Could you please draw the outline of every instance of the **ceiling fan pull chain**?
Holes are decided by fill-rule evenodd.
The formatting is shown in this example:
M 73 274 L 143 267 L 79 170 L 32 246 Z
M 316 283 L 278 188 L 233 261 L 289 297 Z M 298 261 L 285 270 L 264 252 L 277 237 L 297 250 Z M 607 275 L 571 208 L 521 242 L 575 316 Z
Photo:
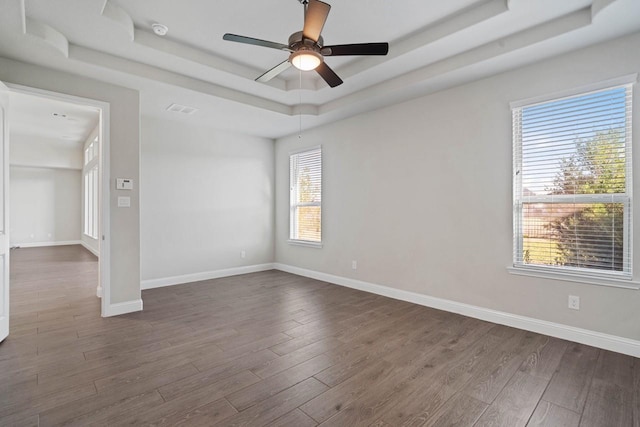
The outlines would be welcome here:
M 299 131 L 298 138 L 301 139 L 302 137 L 302 70 L 299 70 Z

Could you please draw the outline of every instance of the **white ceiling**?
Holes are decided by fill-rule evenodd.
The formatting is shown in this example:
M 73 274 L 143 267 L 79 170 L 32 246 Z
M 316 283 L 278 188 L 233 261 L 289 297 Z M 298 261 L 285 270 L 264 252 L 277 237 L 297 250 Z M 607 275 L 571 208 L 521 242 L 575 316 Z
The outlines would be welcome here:
M 11 93 L 9 114 L 10 118 L 10 130 L 13 135 L 28 136 L 36 138 L 20 138 L 21 141 L 38 141 L 56 145 L 82 149 L 84 143 L 99 122 L 99 113 L 97 109 L 89 107 L 47 98 L 19 93 Z
M 332 7 L 323 35 L 326 45 L 334 44 L 388 41 L 391 53 L 385 57 L 330 57 L 326 61 L 344 80 L 344 85 L 331 89 L 313 72 L 299 73 L 292 69 L 266 84 L 254 82 L 255 77 L 287 58 L 287 52 L 223 41 L 221 36 L 227 32 L 284 43 L 291 33 L 301 30 L 304 12 L 298 0 L 264 0 L 251 2 L 196 0 L 1 0 L 0 5 L 0 55 L 84 75 L 141 90 L 141 114 L 274 138 L 298 132 L 302 112 L 302 127 L 306 129 L 395 103 L 640 30 L 640 0 L 407 0 L 400 2 L 384 0 L 353 1 L 328 0 Z M 193 115 L 166 112 L 166 108 L 173 103 L 199 108 Z M 154 21 L 169 26 L 169 33 L 163 38 L 154 35 L 149 28 Z

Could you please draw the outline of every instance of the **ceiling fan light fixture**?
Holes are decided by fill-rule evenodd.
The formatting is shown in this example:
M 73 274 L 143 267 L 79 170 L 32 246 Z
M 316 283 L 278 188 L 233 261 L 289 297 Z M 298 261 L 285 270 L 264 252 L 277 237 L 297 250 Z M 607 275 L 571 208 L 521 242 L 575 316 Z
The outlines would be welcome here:
M 304 71 L 308 71 L 316 69 L 322 62 L 323 58 L 321 54 L 313 50 L 309 50 L 301 49 L 291 54 L 289 60 L 293 66 L 300 70 Z

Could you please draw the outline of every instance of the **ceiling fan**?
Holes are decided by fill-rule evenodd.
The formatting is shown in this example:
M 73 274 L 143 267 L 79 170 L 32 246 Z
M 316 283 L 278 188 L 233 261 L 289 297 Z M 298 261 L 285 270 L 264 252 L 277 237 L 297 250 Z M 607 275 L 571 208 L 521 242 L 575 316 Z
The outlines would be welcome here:
M 291 52 L 289 58 L 258 77 L 255 81 L 262 82 L 267 82 L 292 66 L 304 71 L 315 70 L 323 78 L 330 87 L 335 87 L 343 83 L 341 79 L 324 61 L 324 57 L 335 56 L 368 55 L 386 55 L 388 51 L 388 43 L 367 43 L 324 46 L 323 39 L 320 35 L 332 6 L 319 0 L 297 0 L 304 6 L 304 27 L 302 31 L 296 32 L 289 37 L 288 44 L 284 44 L 243 36 L 227 33 L 223 36 L 224 40 L 271 48 Z

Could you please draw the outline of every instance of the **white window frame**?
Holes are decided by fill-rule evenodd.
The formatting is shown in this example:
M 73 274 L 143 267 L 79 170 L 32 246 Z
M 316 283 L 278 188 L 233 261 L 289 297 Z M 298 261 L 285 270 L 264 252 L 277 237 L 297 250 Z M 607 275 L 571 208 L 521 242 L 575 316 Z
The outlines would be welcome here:
M 631 167 L 632 161 L 631 146 L 628 146 L 626 186 L 626 194 L 597 194 L 530 196 L 522 196 L 522 176 L 518 173 L 522 168 L 522 143 L 521 126 L 515 126 L 516 110 L 539 104 L 557 101 L 566 98 L 585 95 L 594 92 L 621 87 L 632 86 L 637 80 L 637 73 L 601 82 L 543 96 L 516 101 L 510 104 L 514 121 L 512 124 L 513 134 L 513 263 L 507 270 L 513 274 L 599 285 L 633 289 L 640 289 L 640 282 L 633 281 L 633 220 L 632 216 L 633 197 Z M 625 237 L 623 259 L 625 263 L 622 272 L 613 272 L 563 267 L 525 264 L 519 256 L 523 251 L 522 209 L 523 203 L 623 203 L 625 219 L 623 232 Z M 633 144 L 633 138 L 629 130 L 629 144 Z
M 88 237 L 97 240 L 99 229 L 99 170 L 99 139 L 97 135 L 90 144 L 88 144 L 84 151 L 83 182 L 83 192 L 84 196 L 83 205 L 83 234 Z
M 289 153 L 289 172 L 290 194 L 289 203 L 290 207 L 289 212 L 289 235 L 288 244 L 297 245 L 318 248 L 322 248 L 323 233 L 322 230 L 322 216 L 323 172 L 323 167 L 322 146 L 316 146 L 294 151 Z M 294 167 L 294 162 L 297 155 L 320 150 L 321 182 L 321 202 L 298 203 L 297 168 Z M 320 208 L 321 214 L 321 236 L 319 242 L 301 239 L 297 237 L 298 224 L 297 223 L 297 216 L 295 212 L 298 207 L 304 207 L 306 206 L 316 206 Z

